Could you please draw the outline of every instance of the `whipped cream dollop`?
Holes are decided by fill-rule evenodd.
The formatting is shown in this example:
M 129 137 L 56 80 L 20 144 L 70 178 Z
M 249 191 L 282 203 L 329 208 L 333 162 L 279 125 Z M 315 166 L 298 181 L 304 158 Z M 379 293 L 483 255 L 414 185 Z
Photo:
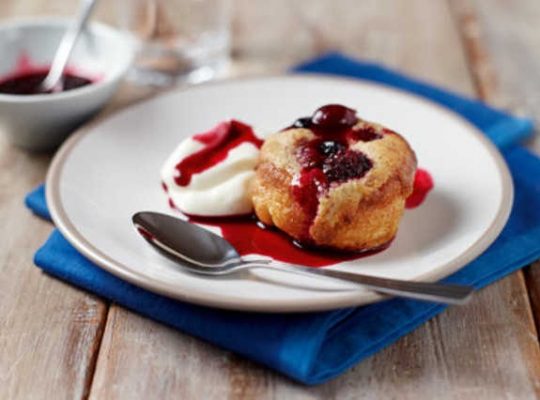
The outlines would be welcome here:
M 161 170 L 161 177 L 163 186 L 169 197 L 171 205 L 188 215 L 217 217 L 247 214 L 252 213 L 252 204 L 248 191 L 249 184 L 255 173 L 254 169 L 258 160 L 259 150 L 263 141 L 256 136 L 250 126 L 235 120 L 231 120 L 219 124 L 208 132 L 198 134 L 183 140 L 165 162 Z

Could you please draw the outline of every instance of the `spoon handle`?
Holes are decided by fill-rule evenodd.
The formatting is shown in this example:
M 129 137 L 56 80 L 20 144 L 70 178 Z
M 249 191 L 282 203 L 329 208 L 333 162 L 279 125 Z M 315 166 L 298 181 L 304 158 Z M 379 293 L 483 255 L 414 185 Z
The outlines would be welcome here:
M 272 268 L 278 268 L 287 271 L 304 274 L 323 276 L 340 280 L 357 283 L 376 292 L 395 296 L 440 303 L 453 304 L 464 304 L 469 300 L 474 290 L 474 287 L 461 285 L 401 280 L 371 276 L 324 268 L 313 268 L 297 265 L 277 263 L 268 265 L 260 265 L 252 264 L 253 267 Z
M 54 90 L 61 80 L 63 73 L 75 44 L 80 33 L 84 28 L 92 12 L 97 0 L 81 0 L 80 9 L 78 15 L 69 26 L 66 34 L 62 37 L 61 42 L 56 52 L 49 72 L 42 83 L 42 87 L 44 91 Z

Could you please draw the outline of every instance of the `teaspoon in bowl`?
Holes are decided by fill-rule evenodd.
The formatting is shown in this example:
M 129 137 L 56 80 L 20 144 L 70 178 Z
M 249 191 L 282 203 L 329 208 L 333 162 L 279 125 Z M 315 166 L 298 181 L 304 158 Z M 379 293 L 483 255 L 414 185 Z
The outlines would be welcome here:
M 63 74 L 69 60 L 70 56 L 80 34 L 85 27 L 88 20 L 98 0 L 82 0 L 79 11 L 76 17 L 69 26 L 62 38 L 59 46 L 56 52 L 50 69 L 47 75 L 40 85 L 40 92 L 45 93 L 62 91 L 63 83 Z

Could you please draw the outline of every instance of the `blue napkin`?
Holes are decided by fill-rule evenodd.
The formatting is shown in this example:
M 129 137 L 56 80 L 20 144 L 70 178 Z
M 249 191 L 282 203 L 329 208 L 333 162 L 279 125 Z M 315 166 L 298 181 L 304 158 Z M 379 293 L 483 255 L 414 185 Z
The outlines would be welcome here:
M 394 299 L 363 307 L 343 309 L 330 312 L 295 314 L 266 314 L 226 311 L 193 305 L 169 299 L 129 284 L 97 267 L 82 256 L 55 230 L 45 244 L 36 254 L 34 263 L 45 272 L 124 306 L 140 314 L 161 322 L 245 356 L 306 384 L 318 384 L 335 377 L 363 359 L 382 349 L 444 310 L 445 306 L 410 300 Z M 514 179 L 515 187 L 515 201 L 509 222 L 497 240 L 477 259 L 444 281 L 472 285 L 478 288 L 483 287 L 540 258 L 540 160 L 526 150 L 512 145 L 532 132 L 532 125 L 529 120 L 517 118 L 488 107 L 482 103 L 461 97 L 376 65 L 361 63 L 338 54 L 330 54 L 297 67 L 294 71 L 339 74 L 383 83 L 425 96 L 458 112 L 478 127 L 502 148 Z M 49 219 L 42 186 L 27 196 L 26 203 L 36 214 Z

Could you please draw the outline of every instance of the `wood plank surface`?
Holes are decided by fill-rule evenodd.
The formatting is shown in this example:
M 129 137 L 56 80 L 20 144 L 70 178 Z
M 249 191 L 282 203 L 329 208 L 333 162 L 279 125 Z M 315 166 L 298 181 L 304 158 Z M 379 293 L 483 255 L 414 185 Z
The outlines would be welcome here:
M 470 54 L 470 62 L 476 74 L 476 83 L 484 94 L 484 99 L 496 106 L 508 109 L 532 119 L 538 127 L 540 120 L 540 53 L 540 34 L 538 34 L 535 18 L 540 18 L 540 1 L 518 0 L 512 4 L 495 0 L 480 1 L 472 0 L 454 0 L 452 4 L 457 20 L 460 25 L 465 45 Z M 537 334 L 540 328 L 540 262 L 536 262 L 522 271 L 531 304 L 531 308 L 535 322 Z M 535 134 L 527 144 L 530 149 L 540 155 L 540 142 L 537 128 Z
M 540 123 L 540 30 L 538 24 L 540 20 L 540 0 L 518 0 L 511 2 L 496 0 L 466 0 L 455 4 L 472 26 L 471 35 L 483 35 L 477 40 L 485 47 L 480 51 L 486 55 L 483 70 L 493 75 L 485 84 L 493 86 L 493 104 L 513 110 L 534 120 L 537 127 L 536 134 L 529 144 L 530 148 L 540 155 L 540 138 L 538 127 Z M 540 261 L 523 270 L 528 289 L 536 322 L 537 331 L 540 331 Z M 474 28 L 475 24 L 482 27 L 481 32 Z
M 337 379 L 317 387 L 307 388 L 234 355 L 112 305 L 107 315 L 105 302 L 45 276 L 31 265 L 31 256 L 50 230 L 49 225 L 30 216 L 20 203 L 23 195 L 43 178 L 49 159 L 15 150 L 0 138 L 0 218 L 9 229 L 0 232 L 0 242 L 5 245 L 0 254 L 0 399 L 51 398 L 134 399 L 160 398 L 203 399 L 376 399 L 380 398 L 413 399 L 531 399 L 540 396 L 540 352 L 523 275 L 515 274 L 483 291 L 467 306 L 452 308 L 389 348 L 368 359 Z M 330 49 L 338 49 L 363 59 L 372 59 L 460 92 L 473 95 L 476 87 L 488 101 L 506 94 L 506 85 L 499 93 L 482 83 L 484 74 L 466 56 L 458 29 L 463 28 L 446 2 L 426 0 L 397 1 L 313 0 L 286 1 L 236 0 L 232 74 L 279 72 L 299 61 Z M 0 5 L 0 18 L 16 15 L 73 12 L 74 3 L 63 0 L 4 0 Z M 146 92 L 127 87 L 116 99 L 113 108 L 145 96 Z M 102 3 L 98 14 L 107 21 L 115 20 L 110 8 Z M 519 79 L 519 73 L 509 71 L 506 79 Z M 489 10 L 486 6 L 481 17 L 489 21 Z
M 540 15 L 540 0 L 515 0 L 511 1 L 493 0 L 468 0 L 469 9 L 473 11 L 473 17 L 481 28 L 482 42 L 488 55 L 491 65 L 489 69 L 496 72 L 496 86 L 498 93 L 492 101 L 499 106 L 511 109 L 520 114 L 528 116 L 534 119 L 537 125 L 540 124 L 540 31 L 539 27 Z M 540 135 L 535 135 L 532 145 L 540 155 Z
M 104 325 L 106 308 L 103 301 L 44 275 L 32 263 L 33 253 L 45 240 L 51 230 L 51 224 L 34 217 L 25 208 L 22 202 L 24 195 L 43 180 L 50 157 L 31 155 L 11 147 L 2 136 L 0 140 L 0 219 L 2 226 L 0 235 L 0 399 L 65 399 L 82 398 L 85 394 L 92 376 L 96 353 Z
M 93 374 L 98 351 L 105 325 L 109 305 L 98 297 L 76 289 L 44 274 L 33 265 L 33 254 L 45 241 L 52 229 L 52 224 L 33 216 L 23 204 L 24 196 L 44 180 L 51 156 L 47 154 L 29 154 L 10 145 L 4 137 L 0 135 L 0 220 L 2 224 L 0 237 L 0 399 L 71 399 L 86 398 Z M 154 90 L 124 86 L 115 97 L 113 103 L 103 111 L 103 116 L 126 105 L 154 94 Z

